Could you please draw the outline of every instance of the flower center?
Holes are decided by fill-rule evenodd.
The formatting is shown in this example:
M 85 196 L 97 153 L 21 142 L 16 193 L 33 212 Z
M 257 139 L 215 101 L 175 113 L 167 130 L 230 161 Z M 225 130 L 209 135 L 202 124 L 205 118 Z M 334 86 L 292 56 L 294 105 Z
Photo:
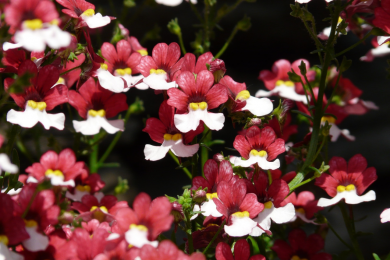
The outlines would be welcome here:
M 274 204 L 270 201 L 264 203 L 264 208 L 269 209 L 271 209 L 273 205 Z
M 140 49 L 142 50 L 137 50 L 137 52 L 141 54 L 143 56 L 149 55 L 148 54 L 147 50 L 144 50 Z
M 53 171 L 52 169 L 48 169 L 47 171 L 46 169 L 45 176 L 46 176 L 50 178 L 51 177 L 60 177 L 63 181 L 64 177 L 63 173 L 59 170 L 55 170 Z
M 64 78 L 60 77 L 57 82 L 57 84 L 64 84 L 65 82 Z
M 130 68 L 126 68 L 124 69 L 116 69 L 115 72 L 116 76 L 120 76 L 131 75 L 132 73 L 132 69 Z
M 106 113 L 104 109 L 98 110 L 99 111 L 93 110 L 92 109 L 88 111 L 88 114 L 93 117 L 99 116 L 100 117 L 105 117 Z
M 295 86 L 293 82 L 291 81 L 287 81 L 279 80 L 276 82 L 276 86 L 281 86 L 283 85 L 289 87 L 293 87 Z
M 291 256 L 291 260 L 307 260 L 307 258 L 300 258 L 299 256 L 295 255 L 292 257 Z
M 106 207 L 104 206 L 99 206 L 101 207 L 96 206 L 92 206 L 90 210 L 91 212 L 97 209 L 98 207 L 102 212 L 107 213 L 108 213 L 108 211 Z
M 267 157 L 267 152 L 264 150 L 259 151 L 252 149 L 254 150 L 251 150 L 250 154 L 254 156 L 265 157 Z
M 160 69 L 151 69 L 150 72 L 150 74 L 158 74 L 156 75 L 166 74 L 166 72 L 164 70 Z
M 88 185 L 82 186 L 84 185 L 77 185 L 76 187 L 76 191 L 77 190 L 81 192 L 86 192 L 90 193 L 91 189 L 92 188 Z
M 305 210 L 302 208 L 298 208 L 297 210 L 296 208 L 296 212 L 301 214 L 305 214 Z
M 101 63 L 100 66 L 100 68 L 104 70 L 108 70 L 108 65 L 104 63 Z
M 2 243 L 7 246 L 9 242 L 8 237 L 4 235 L 0 235 L 0 243 Z
M 248 90 L 244 90 L 240 92 L 239 92 L 235 99 L 236 100 L 244 101 L 248 99 L 249 99 L 250 95 L 249 91 Z
M 33 109 L 39 109 L 41 111 L 45 110 L 47 106 L 45 102 L 36 102 L 32 100 L 28 100 L 27 105 Z
M 350 184 L 346 186 L 341 185 L 337 186 L 337 191 L 339 192 L 350 191 L 355 190 L 355 186 L 352 184 Z
M 244 211 L 242 212 L 238 212 L 231 214 L 234 216 L 240 218 L 249 217 L 250 215 L 248 211 Z
M 206 102 L 201 102 L 199 103 L 191 103 L 189 104 L 189 108 L 193 111 L 195 111 L 199 109 L 204 110 L 206 110 L 208 106 Z
M 25 227 L 30 228 L 37 227 L 38 225 L 38 223 L 34 220 L 24 220 L 25 224 Z
M 105 206 L 97 207 L 99 206 L 92 206 L 90 210 L 90 212 L 93 212 L 93 218 L 98 220 L 99 222 L 103 222 L 105 219 L 105 213 L 108 213 L 108 211 L 106 207 Z M 100 211 L 95 209 L 99 209 L 98 208 L 100 209 Z
M 173 141 L 177 141 L 182 139 L 182 135 L 179 133 L 173 135 L 169 134 L 164 134 L 164 140 L 168 141 L 173 140 Z
M 95 14 L 95 11 L 92 9 L 88 9 L 82 13 L 82 16 L 86 16 L 91 17 Z
M 209 199 L 210 200 L 214 198 L 218 198 L 218 197 L 217 193 L 207 193 L 206 195 L 207 199 Z
M 333 125 L 336 121 L 336 119 L 330 116 L 325 116 L 321 118 L 321 122 L 323 123 L 327 122 L 329 123 L 333 123 Z
M 147 232 L 148 230 L 148 228 L 146 226 L 142 225 L 131 224 L 129 228 L 131 229 L 135 228 L 141 231 Z
M 33 30 L 41 29 L 43 27 L 43 23 L 42 20 L 38 19 L 35 19 L 31 20 L 27 20 L 23 22 L 23 27 Z

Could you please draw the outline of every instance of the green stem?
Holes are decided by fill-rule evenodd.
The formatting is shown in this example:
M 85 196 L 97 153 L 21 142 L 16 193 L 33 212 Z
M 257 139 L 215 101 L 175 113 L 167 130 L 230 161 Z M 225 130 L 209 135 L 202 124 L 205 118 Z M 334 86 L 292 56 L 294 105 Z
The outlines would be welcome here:
M 238 27 L 236 25 L 232 32 L 227 41 L 221 49 L 216 55 L 215 57 L 216 59 L 220 57 L 225 51 L 229 45 L 230 43 L 233 39 L 235 35 L 238 31 Z
M 328 226 L 338 239 L 347 247 L 352 250 L 354 250 L 354 248 L 341 238 L 339 235 L 331 225 L 329 222 L 327 224 Z
M 195 14 L 200 22 L 202 23 L 204 22 L 202 17 L 199 12 L 196 8 L 194 4 L 190 1 L 187 2 L 190 4 L 192 10 Z
M 337 89 L 339 85 L 339 81 L 341 77 L 341 71 L 339 71 L 335 86 L 334 87 L 330 97 L 329 100 L 325 106 L 324 111 L 326 111 L 326 110 L 331 103 L 334 95 L 335 95 Z
M 193 243 L 192 232 L 192 225 L 189 214 L 186 214 L 186 226 L 187 232 L 186 230 L 188 242 L 188 253 L 189 255 L 193 253 L 194 251 Z
M 305 20 L 302 20 L 307 30 L 314 41 L 317 49 L 318 50 L 318 54 L 320 61 L 321 64 L 323 64 L 323 58 L 322 60 L 321 52 L 323 48 L 323 46 L 319 40 L 317 34 L 314 33 L 313 29 L 309 27 L 309 26 Z
M 180 166 L 181 166 L 181 165 L 177 157 L 176 157 L 170 149 L 168 153 L 169 153 L 169 154 L 176 163 Z M 190 172 L 186 167 L 182 167 L 181 169 L 182 169 L 184 173 L 188 176 L 190 180 L 192 180 L 192 176 Z
M 205 147 L 202 146 L 200 149 L 201 149 L 200 156 L 201 154 L 201 166 L 202 174 L 204 177 L 204 173 L 203 168 L 205 163 L 209 158 L 209 150 Z M 203 135 L 199 143 L 208 143 L 210 140 L 211 142 L 211 132 L 210 130 L 206 125 L 203 132 Z
M 60 77 L 61 76 L 70 72 L 77 69 L 81 68 L 82 65 L 78 65 L 80 66 L 77 66 L 64 72 L 60 73 Z
M 349 51 L 350 50 L 351 50 L 362 43 L 372 34 L 372 30 L 370 31 L 360 40 L 356 43 L 352 45 L 344 50 L 336 54 L 335 57 L 337 57 Z
M 93 173 L 97 173 L 98 169 L 99 169 L 98 158 L 98 150 L 99 146 L 98 145 L 94 145 L 92 146 L 91 147 L 92 151 L 90 154 L 90 171 Z M 97 135 L 95 135 L 91 141 L 91 143 L 95 143 L 98 138 L 99 140 L 99 134 Z
M 31 163 L 34 163 L 35 161 L 28 150 L 27 149 L 23 142 L 21 140 L 17 140 L 16 143 L 16 144 L 19 149 L 27 158 Z
M 226 220 L 224 220 L 218 230 L 209 243 L 205 249 L 204 248 L 203 254 L 206 254 L 207 251 L 216 239 L 221 231 L 225 224 Z
M 178 38 L 179 38 L 179 42 L 181 49 L 184 55 L 185 54 L 187 53 L 185 48 L 182 36 L 182 33 L 181 32 L 177 34 Z
M 209 50 L 210 44 L 210 23 L 209 19 L 210 13 L 210 9 L 209 0 L 204 0 L 205 5 L 204 14 L 204 42 L 203 46 L 204 48 L 204 52 L 206 52 Z
M 271 170 L 267 170 L 268 180 L 270 186 L 272 183 L 272 175 L 270 171 Z

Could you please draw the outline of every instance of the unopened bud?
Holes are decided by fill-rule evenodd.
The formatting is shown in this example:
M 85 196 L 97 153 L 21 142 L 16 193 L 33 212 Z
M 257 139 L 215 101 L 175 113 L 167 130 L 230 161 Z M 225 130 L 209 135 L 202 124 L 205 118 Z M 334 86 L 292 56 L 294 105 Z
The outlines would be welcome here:
M 183 218 L 185 217 L 184 214 L 182 205 L 177 202 L 173 202 L 172 205 L 171 215 L 175 216 L 174 217 L 174 221 L 177 223 L 180 222 L 185 219 Z
M 178 21 L 176 17 L 175 19 L 173 19 L 169 22 L 167 26 L 169 30 L 172 34 L 179 35 L 181 35 L 181 29 L 178 23 Z
M 252 118 L 248 124 L 248 127 L 253 126 L 260 126 L 262 121 L 260 118 Z
M 74 218 L 74 216 L 69 212 L 64 212 L 59 218 L 59 222 L 62 224 L 69 224 L 73 222 Z
M 199 204 L 200 204 L 205 201 L 206 201 L 207 197 L 206 196 L 206 191 L 204 190 L 198 190 L 196 191 L 195 192 L 195 193 L 193 197 L 193 201 Z
M 216 162 L 222 162 L 224 160 L 224 156 L 220 153 L 218 153 L 214 155 L 213 158 Z
M 215 83 L 218 83 L 223 77 L 226 72 L 226 69 L 224 61 L 219 59 L 216 59 L 210 63 L 210 72 L 212 72 L 214 76 L 214 79 Z

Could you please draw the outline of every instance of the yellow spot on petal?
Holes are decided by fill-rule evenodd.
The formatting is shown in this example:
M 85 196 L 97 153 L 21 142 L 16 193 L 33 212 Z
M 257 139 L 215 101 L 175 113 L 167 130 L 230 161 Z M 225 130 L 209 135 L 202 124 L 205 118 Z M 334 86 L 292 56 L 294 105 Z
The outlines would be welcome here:
M 125 75 L 131 75 L 132 73 L 132 69 L 130 68 L 126 68 L 124 69 Z
M 265 157 L 267 156 L 267 152 L 264 150 L 262 150 L 258 152 L 258 151 L 254 149 L 252 150 L 251 150 L 250 154 L 254 156 Z
M 342 185 L 338 185 L 340 186 L 337 186 L 337 191 L 340 192 L 344 192 L 346 189 L 346 187 Z
M 268 209 L 272 208 L 273 204 L 271 201 L 267 201 L 269 202 L 265 202 L 264 205 L 265 208 Z
M 27 105 L 32 108 L 35 109 L 39 109 L 41 111 L 45 110 L 47 106 L 45 102 L 36 102 L 32 100 L 28 100 Z
M 31 57 L 31 61 L 35 62 L 37 59 L 36 57 Z
M 4 235 L 0 235 L 0 243 L 2 243 L 7 246 L 9 242 L 8 237 Z
M 138 230 L 147 232 L 148 230 L 148 228 L 146 226 L 142 225 L 131 224 L 130 227 L 130 229 L 137 228 Z
M 164 140 L 168 141 L 172 140 L 172 135 L 170 134 L 164 134 Z
M 329 116 L 325 116 L 321 118 L 321 122 L 325 123 L 323 122 L 333 123 L 333 125 L 336 121 L 337 120 L 333 117 Z
M 348 184 L 350 185 L 347 185 L 345 189 L 346 191 L 350 191 L 355 190 L 355 186 L 352 184 Z
M 201 102 L 198 104 L 200 109 L 203 110 L 207 109 L 207 103 L 205 102 Z
M 207 199 L 209 199 L 210 200 L 214 198 L 218 198 L 218 197 L 217 193 L 207 193 L 206 195 Z
M 340 16 L 338 19 L 337 25 L 338 24 L 340 24 L 343 20 Z
M 92 188 L 88 185 L 83 186 L 81 185 L 77 185 L 76 188 L 77 190 L 82 192 L 86 192 L 90 193 L 91 189 Z
M 97 111 L 95 110 L 89 110 L 88 113 L 90 116 L 94 117 L 98 116 L 103 117 L 105 117 L 106 113 L 104 109 L 102 109 Z
M 299 208 L 297 209 L 296 210 L 297 213 L 305 214 L 305 210 L 303 208 Z
M 197 103 L 190 103 L 190 105 L 189 105 L 191 110 L 195 111 L 199 109 L 199 104 Z
M 101 63 L 100 66 L 100 68 L 104 70 L 108 70 L 108 65 L 104 63 Z
M 117 69 L 116 68 L 115 73 L 120 76 L 124 76 L 125 75 L 125 71 L 122 69 Z
M 59 24 L 59 20 L 57 19 L 55 19 L 50 22 L 49 23 L 49 24 L 58 26 Z
M 239 100 L 242 101 L 247 100 L 250 96 L 250 94 L 248 90 L 244 90 L 240 92 L 239 91 L 238 95 L 237 95 L 235 100 Z
M 95 13 L 96 12 L 92 9 L 88 9 L 82 13 L 83 16 L 87 16 L 92 17 Z
M 59 170 L 55 170 L 53 171 L 52 169 L 48 169 L 47 171 L 46 169 L 45 176 L 49 177 L 53 176 L 60 177 L 64 178 L 64 177 L 63 173 Z
M 299 256 L 295 255 L 291 257 L 291 260 L 301 260 Z
M 241 218 L 247 217 L 251 216 L 250 215 L 248 211 L 244 211 L 242 212 L 237 212 L 232 214 L 233 216 Z
M 25 226 L 29 228 L 33 227 L 37 227 L 38 225 L 38 223 L 34 220 L 24 220 L 25 224 Z
M 108 209 L 104 206 L 101 206 L 100 209 L 102 211 L 105 213 L 108 213 Z
M 147 50 L 144 50 L 140 49 L 142 50 L 137 50 L 137 52 L 141 54 L 143 56 L 149 55 L 148 54 Z
M 294 87 L 295 86 L 293 82 L 291 81 L 287 81 L 279 80 L 276 82 L 276 86 L 280 86 L 282 85 L 290 87 Z
M 39 19 L 34 19 L 32 20 L 27 20 L 23 22 L 23 27 L 33 30 L 41 29 L 43 26 L 43 22 Z
M 64 78 L 60 77 L 57 82 L 57 84 L 64 84 L 65 82 Z
M 164 70 L 160 69 L 151 69 L 150 72 L 150 74 L 155 74 L 159 75 L 162 74 L 166 74 L 166 72 Z
M 172 139 L 173 141 L 177 141 L 182 139 L 182 135 L 179 133 L 178 133 L 174 135 L 173 134 Z

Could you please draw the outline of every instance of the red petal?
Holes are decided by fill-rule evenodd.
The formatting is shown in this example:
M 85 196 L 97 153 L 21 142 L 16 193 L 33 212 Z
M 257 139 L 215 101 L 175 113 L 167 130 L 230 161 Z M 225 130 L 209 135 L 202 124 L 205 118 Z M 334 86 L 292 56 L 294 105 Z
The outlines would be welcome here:
M 211 52 L 207 52 L 199 56 L 197 61 L 194 73 L 198 74 L 199 72 L 203 70 L 207 70 L 206 64 L 210 64 L 213 58 L 213 56 Z
M 244 90 L 246 90 L 246 84 L 244 83 L 240 83 L 236 82 L 229 76 L 224 76 L 219 83 L 225 86 L 226 86 L 229 91 L 229 95 L 231 95 L 234 99 L 238 93 Z
M 305 248 L 308 254 L 312 254 L 317 252 L 323 249 L 324 247 L 324 240 L 320 235 L 316 234 L 312 234 L 310 235 L 309 235 L 306 241 L 306 248 Z
M 332 197 L 336 196 L 337 192 L 337 187 L 339 184 L 339 182 L 334 178 L 332 176 L 325 173 L 323 173 L 320 177 L 315 180 L 315 185 L 320 187 L 326 191 L 328 195 Z
M 329 171 L 330 173 L 333 177 L 335 179 L 342 184 L 343 184 L 346 179 L 347 181 L 348 176 L 347 175 L 347 164 L 344 158 L 340 157 L 332 157 L 330 161 L 329 162 L 329 167 L 330 165 Z
M 38 74 L 38 70 L 36 65 L 33 61 L 29 60 L 25 60 L 25 61 L 21 63 L 18 69 L 18 76 L 21 76 L 25 74 L 26 73 L 34 74 L 34 75 Z
M 234 259 L 237 260 L 248 260 L 248 259 L 250 256 L 250 247 L 248 242 L 244 239 L 241 239 L 237 241 L 234 247 Z
M 271 248 L 271 249 L 277 253 L 278 257 L 282 260 L 290 260 L 293 255 L 294 251 L 292 250 L 291 246 L 287 244 L 288 243 L 284 241 L 279 239 L 277 240 L 276 240 L 274 244 Z
M 306 242 L 306 232 L 300 229 L 293 229 L 289 234 L 288 239 L 293 250 L 296 251 L 304 247 L 304 246 Z
M 218 177 L 218 182 L 222 181 L 226 181 L 229 182 L 233 176 L 233 169 L 230 162 L 225 160 L 221 162 L 220 161 Z
M 220 242 L 217 246 L 215 252 L 215 256 L 217 260 L 234 260 L 233 255 L 232 253 L 229 245 L 223 242 Z
M 46 107 L 46 111 L 49 111 L 53 109 L 57 106 L 68 102 L 68 88 L 66 85 L 60 84 L 62 85 L 57 85 L 46 92 L 45 95 L 44 99 L 43 99 L 47 106 Z
M 223 181 L 219 183 L 217 187 L 217 192 L 218 198 L 224 205 L 224 206 L 229 208 L 231 206 L 232 202 L 232 194 L 231 196 L 232 191 L 232 187 L 227 182 Z M 218 208 L 218 204 L 217 206 L 217 210 L 219 211 L 223 214 Z M 227 218 L 228 216 L 224 214 Z M 214 201 L 215 203 L 215 200 Z
M 198 135 L 202 133 L 203 133 L 204 129 L 204 123 L 202 122 L 200 122 L 196 130 L 192 130 L 186 133 L 183 133 L 184 137 L 183 138 L 185 144 L 187 144 L 191 143 L 194 138 Z
M 142 192 L 136 197 L 133 203 L 133 208 L 137 215 L 140 220 L 146 218 L 146 217 L 148 213 L 151 202 L 151 199 L 149 195 L 145 193 Z
M 285 152 L 285 142 L 283 139 L 279 138 L 278 137 L 267 149 L 267 151 L 268 155 L 267 160 L 270 161 L 274 160 L 278 155 L 284 152 Z
M 209 71 L 205 70 L 200 72 L 199 73 L 196 78 L 196 93 L 202 97 L 207 95 L 211 87 L 213 86 L 214 82 L 214 77 L 212 73 Z
M 367 188 L 375 181 L 377 180 L 377 178 L 376 169 L 373 167 L 369 167 L 362 173 L 356 181 L 357 191 L 358 195 L 362 195 Z
M 373 21 L 373 25 L 382 29 L 387 33 L 390 33 L 390 22 L 389 24 L 390 18 L 390 14 L 383 9 L 385 8 L 378 7 L 376 8 L 375 9 L 375 18 Z M 387 3 L 387 1 L 384 1 L 384 3 Z
M 59 18 L 59 15 L 56 9 L 56 7 L 54 3 L 50 1 L 39 1 L 39 3 L 33 8 L 29 9 L 32 10 L 34 10 L 34 17 L 38 18 L 38 19 L 42 20 L 43 23 L 48 23 L 54 20 L 55 19 Z
M 88 118 L 87 117 L 88 108 L 88 104 L 82 96 L 77 92 L 73 90 L 71 90 L 68 92 L 69 100 L 69 104 L 75 108 L 78 112 L 80 116 L 84 119 Z
M 129 59 L 131 51 L 131 47 L 127 40 L 119 40 L 121 41 L 117 42 L 116 47 L 118 57 L 118 61 L 126 62 Z
M 264 209 L 264 205 L 263 204 L 258 202 L 256 194 L 252 193 L 248 193 L 244 198 L 240 206 L 240 211 L 245 211 L 249 212 L 250 216 L 250 218 L 254 218 Z
M 231 200 L 233 205 L 236 206 L 240 206 L 244 199 L 246 194 L 246 185 L 244 181 L 240 180 L 236 181 L 238 182 L 235 182 L 232 188 L 231 190 L 230 188 L 231 194 Z
M 152 57 L 148 56 L 143 56 L 139 64 L 138 63 L 137 70 L 145 77 L 146 77 L 150 75 L 150 70 L 152 69 L 156 69 L 158 68 L 156 64 L 156 63 Z
M 165 43 L 159 43 L 153 48 L 152 52 L 152 56 L 154 61 L 158 68 L 161 68 L 166 69 L 164 65 L 167 57 L 168 49 L 168 45 Z
M 63 173 L 68 171 L 76 162 L 76 158 L 75 153 L 70 149 L 68 148 L 63 150 L 59 153 L 58 158 L 57 169 L 61 170 Z
M 137 52 L 133 52 L 135 53 L 132 53 L 126 62 L 126 65 L 130 68 L 132 69 L 132 74 L 137 74 L 141 72 L 139 71 L 138 71 L 137 67 L 140 63 L 142 58 L 142 55 Z
M 257 126 L 253 126 L 248 129 L 247 130 L 246 135 L 246 139 L 248 140 L 250 147 L 250 149 L 259 149 L 260 147 L 263 149 L 266 147 L 262 146 L 261 145 L 261 138 L 260 133 L 261 135 L 261 131 Z
M 118 227 L 120 232 L 123 233 L 129 230 L 130 224 L 138 224 L 138 220 L 137 215 L 132 209 L 128 208 L 122 208 L 117 211 L 114 216 L 116 220 L 117 226 Z
M 167 100 L 168 105 L 172 106 L 178 109 L 178 110 L 187 111 L 188 107 L 188 98 L 189 98 L 184 92 L 179 90 L 179 89 L 174 88 L 170 88 L 167 92 L 169 97 L 168 102 Z
M 158 249 L 160 254 L 160 258 L 157 258 L 162 260 L 167 259 L 177 259 L 177 258 L 179 251 L 175 244 L 169 240 L 164 240 L 159 244 Z
M 260 146 L 268 150 L 267 148 L 275 141 L 276 135 L 274 131 L 271 127 L 267 126 L 262 129 L 261 128 L 260 142 Z M 284 150 L 283 151 L 284 153 Z
M 164 63 L 167 68 L 170 68 L 174 66 L 175 64 L 179 59 L 181 55 L 180 47 L 177 43 L 173 42 L 168 47 L 166 58 Z M 154 58 L 154 53 L 152 54 Z
M 119 113 L 128 109 L 128 106 L 126 102 L 127 98 L 125 94 L 121 93 L 117 94 L 113 94 L 106 100 L 104 104 L 104 108 L 106 112 L 106 118 L 110 118 L 114 117 Z
M 220 84 L 216 84 L 218 85 L 215 85 L 210 89 L 206 95 L 206 98 L 209 110 L 212 109 L 216 108 L 220 105 L 224 103 L 228 100 L 227 90 L 226 87 Z
M 186 53 L 184 56 L 183 61 L 181 68 L 181 70 L 182 72 L 187 71 L 194 73 L 195 72 L 195 68 L 196 58 L 194 54 L 190 53 Z
M 87 194 L 88 195 L 83 196 L 81 200 L 82 200 L 82 202 L 88 209 L 89 210 L 94 206 L 99 206 L 99 204 L 100 204 L 95 196 Z
M 250 145 L 244 136 L 241 135 L 237 135 L 234 141 L 233 145 L 236 150 L 240 153 L 240 155 L 246 159 L 250 158 L 249 157 L 249 154 L 251 150 L 251 146 Z
M 309 191 L 303 191 L 299 193 L 297 198 L 296 201 L 295 205 L 304 206 L 310 202 L 311 201 L 315 200 L 315 197 L 313 193 Z
M 212 187 L 207 180 L 200 176 L 197 176 L 192 179 L 192 185 L 191 189 L 193 190 L 197 190 L 200 186 L 203 189 L 207 187 L 208 189 L 208 191 L 206 192 L 211 193 L 212 191 Z
M 284 181 L 280 179 L 276 179 L 278 180 L 273 180 L 273 181 L 268 190 L 268 196 L 272 198 L 273 198 L 275 207 L 279 207 L 281 202 L 282 202 L 289 193 L 289 189 L 288 184 Z
M 159 117 L 160 119 L 167 128 L 172 126 L 173 125 L 174 117 L 174 108 L 168 104 L 166 100 L 164 100 L 160 106 L 159 111 Z
M 193 96 L 197 94 L 198 92 L 198 90 L 195 81 L 195 77 L 193 73 L 188 71 L 184 71 L 178 76 L 177 81 L 177 83 L 182 91 L 187 95 L 189 96 Z
M 58 156 L 56 152 L 52 151 L 48 151 L 41 156 L 40 161 L 40 162 L 45 169 L 50 169 L 54 170 L 57 169 Z
M 53 86 L 53 85 L 57 83 L 58 80 L 60 75 L 60 71 L 59 70 L 56 66 L 52 65 L 47 65 L 40 69 L 35 84 L 36 88 L 41 95 L 45 96 L 47 94 L 44 92 L 49 92 Z
M 104 196 L 101 200 L 99 205 L 100 205 L 104 206 L 109 210 L 114 207 L 117 203 L 118 200 L 117 199 L 114 195 L 108 195 Z M 128 203 L 126 202 L 125 202 L 126 204 Z
M 347 171 L 350 178 L 352 177 L 352 179 L 358 178 L 367 167 L 367 160 L 360 154 L 358 154 L 354 156 L 348 161 L 348 171 Z
M 163 143 L 164 139 L 164 134 L 166 134 L 168 130 L 167 128 L 159 119 L 155 118 L 151 118 L 147 119 L 145 128 L 141 131 L 148 133 L 151 139 L 156 142 L 159 143 Z
M 102 44 L 101 51 L 102 55 L 112 66 L 118 59 L 118 55 L 115 48 L 111 43 L 106 42 Z

